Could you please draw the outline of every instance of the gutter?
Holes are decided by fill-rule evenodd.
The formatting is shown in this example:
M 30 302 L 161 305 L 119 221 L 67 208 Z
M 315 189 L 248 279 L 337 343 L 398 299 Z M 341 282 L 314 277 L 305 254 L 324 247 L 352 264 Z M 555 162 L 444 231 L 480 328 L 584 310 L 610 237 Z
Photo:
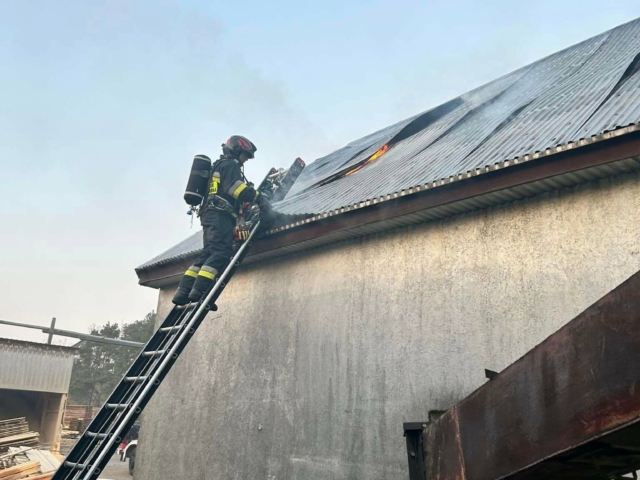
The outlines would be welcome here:
M 640 169 L 640 125 L 634 125 L 518 158 L 424 184 L 301 220 L 272 230 L 256 242 L 244 263 L 248 264 L 341 241 L 408 225 L 430 221 L 538 195 L 547 191 L 556 190 Z M 158 288 L 175 283 L 197 255 L 193 253 L 162 264 L 136 270 L 141 285 Z

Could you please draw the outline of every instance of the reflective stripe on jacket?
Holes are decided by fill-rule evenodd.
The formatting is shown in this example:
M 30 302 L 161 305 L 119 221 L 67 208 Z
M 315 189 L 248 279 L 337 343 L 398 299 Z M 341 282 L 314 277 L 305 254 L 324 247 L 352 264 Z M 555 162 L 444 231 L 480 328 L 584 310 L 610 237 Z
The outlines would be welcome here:
M 252 203 L 257 199 L 258 193 L 252 186 L 248 185 L 241 169 L 241 165 L 239 161 L 235 159 L 227 157 L 222 157 L 213 165 L 208 194 L 209 197 L 215 195 L 220 197 L 233 205 L 235 211 L 237 212 L 242 204 L 246 202 Z

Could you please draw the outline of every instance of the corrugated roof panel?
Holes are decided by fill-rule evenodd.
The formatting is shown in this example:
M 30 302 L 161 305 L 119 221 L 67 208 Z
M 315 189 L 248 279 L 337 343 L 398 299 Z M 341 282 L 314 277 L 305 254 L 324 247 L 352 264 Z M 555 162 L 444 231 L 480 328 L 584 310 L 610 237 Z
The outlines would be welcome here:
M 160 264 L 169 259 L 174 259 L 181 256 L 186 255 L 199 250 L 203 247 L 201 229 L 186 239 L 148 261 L 136 268 L 141 269 L 145 268 L 151 265 Z
M 288 214 L 306 214 L 320 211 L 327 202 L 332 200 L 336 203 L 342 203 L 350 197 L 352 188 L 367 189 L 375 189 L 379 185 L 380 179 L 375 176 L 364 176 L 357 174 L 343 178 L 325 186 L 306 191 L 294 197 L 285 199 L 277 204 L 278 211 Z M 423 130 L 391 147 L 389 151 L 370 166 L 372 167 L 377 164 L 406 161 L 415 153 L 423 150 L 456 123 L 469 111 L 469 107 L 460 107 L 441 118 L 427 129 Z
M 640 116 L 640 70 L 629 77 L 611 97 L 598 110 L 579 132 L 581 136 L 584 131 L 589 132 L 603 132 L 637 123 Z
M 507 158 L 497 158 L 487 162 L 474 161 L 473 156 L 468 159 L 470 153 L 480 146 L 494 134 L 497 128 L 516 119 L 518 110 L 528 105 L 547 90 L 553 87 L 578 70 L 601 43 L 601 39 L 592 39 L 577 46 L 554 55 L 531 66 L 527 73 L 505 92 L 491 102 L 484 104 L 458 127 L 426 150 L 420 152 L 408 162 L 388 166 L 388 172 L 394 171 L 394 179 L 390 187 L 394 191 L 468 171 L 488 163 L 505 160 Z
M 464 95 L 460 97 L 462 104 L 458 107 L 414 135 L 401 141 L 395 145 L 377 161 L 367 168 L 394 163 L 405 163 L 410 157 L 423 150 L 453 127 L 466 115 L 473 110 L 502 93 L 520 79 L 530 67 L 526 67 L 518 71 L 508 75 Z M 328 200 L 340 203 L 350 200 L 355 192 L 351 190 L 356 186 L 360 190 L 367 189 L 374 190 L 380 186 L 380 179 L 374 176 L 369 178 L 358 174 L 351 177 L 346 177 L 337 181 L 342 183 L 317 188 L 300 193 L 295 196 L 289 196 L 284 200 L 275 205 L 279 212 L 290 214 L 307 214 L 322 211 Z M 363 161 L 385 144 L 382 142 L 369 149 L 367 156 L 359 155 L 358 161 Z M 390 169 L 396 169 L 394 164 Z M 357 162 L 348 162 L 352 164 Z
M 379 148 L 415 118 L 419 115 L 416 115 L 373 133 L 350 143 L 346 146 L 312 163 L 304 169 L 287 195 L 287 199 L 292 197 L 307 188 L 331 176 L 346 164 L 351 159 L 362 151 L 372 147 L 372 145 L 379 145 L 374 152 Z
M 354 141 L 329 155 L 316 160 L 305 169 L 285 199 L 290 200 L 302 191 L 334 175 L 342 169 L 346 169 L 363 161 L 373 154 L 411 123 L 435 110 L 435 108 L 416 115 Z M 498 95 L 508 88 L 524 74 L 529 67 L 524 67 L 463 95 L 459 99 L 461 104 L 458 110 L 459 117 Z
M 8 389 L 60 393 L 67 393 L 74 361 L 75 352 L 54 346 L 34 344 L 30 342 L 23 342 L 6 339 L 0 339 L 0 388 Z
M 384 155 L 355 174 L 311 190 L 278 205 L 277 210 L 287 214 L 311 214 L 335 209 L 364 200 L 387 194 L 469 170 L 480 165 L 464 162 L 468 155 L 480 145 L 502 124 L 510 119 L 514 112 L 530 103 L 547 90 L 560 83 L 580 69 L 599 47 L 607 36 L 603 35 L 551 56 L 530 66 L 517 80 L 493 98 L 482 98 L 480 105 L 465 104 L 419 133 L 394 146 Z
M 630 81 L 598 110 L 597 114 L 590 120 L 586 126 L 590 130 L 603 132 L 630 125 L 637 123 L 640 116 L 640 72 L 633 76 L 632 81 Z
M 601 133 L 605 130 L 594 125 L 587 128 L 581 127 L 598 109 L 609 93 L 614 87 L 635 55 L 640 49 L 638 34 L 640 23 L 636 22 L 619 28 L 611 33 L 582 67 L 576 73 L 546 92 L 538 98 L 504 129 L 496 134 L 480 149 L 476 152 L 474 162 L 485 164 L 521 156 L 571 141 Z

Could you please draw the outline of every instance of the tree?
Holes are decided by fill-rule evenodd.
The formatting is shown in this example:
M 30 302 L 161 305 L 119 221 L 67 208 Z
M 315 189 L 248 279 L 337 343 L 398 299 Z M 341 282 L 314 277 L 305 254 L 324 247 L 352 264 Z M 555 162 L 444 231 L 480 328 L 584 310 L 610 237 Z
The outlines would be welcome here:
M 134 341 L 142 343 L 146 343 L 152 335 L 154 331 L 156 315 L 155 310 L 146 315 L 143 320 L 138 320 L 128 324 L 123 325 L 120 338 L 124 340 Z M 116 363 L 115 370 L 119 372 L 118 381 L 137 357 L 139 353 L 139 349 L 124 347 L 116 347 L 118 352 L 115 359 Z
M 139 353 L 139 349 L 130 347 L 107 345 L 85 341 L 80 344 L 79 352 L 74 362 L 69 392 L 71 404 L 76 404 L 98 406 L 103 403 Z M 122 328 L 117 324 L 108 322 L 100 328 L 93 326 L 90 330 L 90 334 L 146 343 L 153 333 L 156 314 L 152 311 L 146 315 L 143 320 L 138 320 L 128 324 L 123 324 Z

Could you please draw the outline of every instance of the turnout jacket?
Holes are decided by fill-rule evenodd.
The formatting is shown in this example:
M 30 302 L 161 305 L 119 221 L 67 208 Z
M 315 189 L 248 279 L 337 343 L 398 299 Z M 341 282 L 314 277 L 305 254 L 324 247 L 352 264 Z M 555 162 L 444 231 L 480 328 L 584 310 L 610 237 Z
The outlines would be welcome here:
M 236 159 L 228 157 L 221 156 L 221 158 L 213 164 L 211 176 L 209 183 L 208 193 L 205 205 L 209 204 L 211 200 L 215 204 L 217 199 L 215 197 L 220 197 L 233 207 L 233 211 L 237 213 L 242 205 L 246 202 L 252 203 L 255 202 L 259 194 L 247 181 L 242 171 L 240 162 Z

